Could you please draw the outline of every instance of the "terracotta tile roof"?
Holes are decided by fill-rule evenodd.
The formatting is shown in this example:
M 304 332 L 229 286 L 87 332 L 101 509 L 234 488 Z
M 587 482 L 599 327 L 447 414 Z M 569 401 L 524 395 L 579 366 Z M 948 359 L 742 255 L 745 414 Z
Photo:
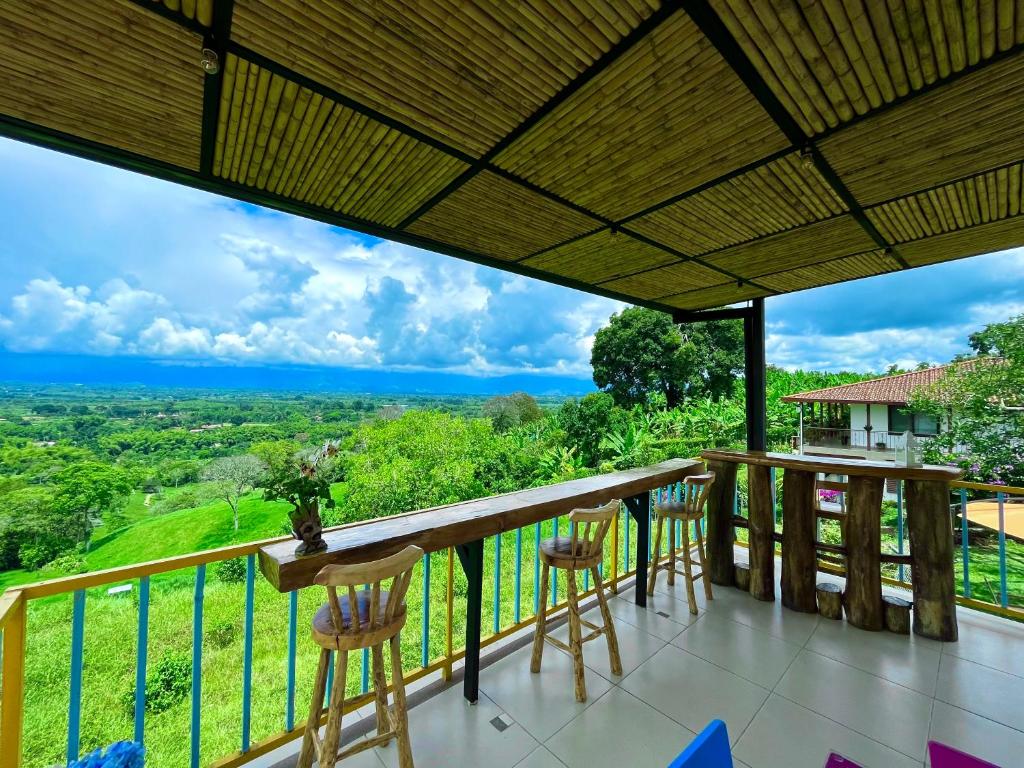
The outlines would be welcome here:
M 957 363 L 953 363 L 928 369 L 872 379 L 854 383 L 788 395 L 782 398 L 782 402 L 820 402 L 906 404 L 915 390 L 934 384 L 943 378 L 950 368 L 974 364 L 972 360 Z

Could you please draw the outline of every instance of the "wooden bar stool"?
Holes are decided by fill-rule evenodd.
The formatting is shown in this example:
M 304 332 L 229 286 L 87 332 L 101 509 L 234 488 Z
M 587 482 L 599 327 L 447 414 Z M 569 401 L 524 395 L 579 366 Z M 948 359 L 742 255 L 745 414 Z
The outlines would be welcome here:
M 568 653 L 573 658 L 576 701 L 585 702 L 586 698 L 582 644 L 605 634 L 613 674 L 622 675 L 622 668 L 614 626 L 607 602 L 599 566 L 603 557 L 603 541 L 611 525 L 616 521 L 621 501 L 616 499 L 597 509 L 575 509 L 569 515 L 571 536 L 548 539 L 541 542 L 539 555 L 542 563 L 540 590 L 541 597 L 531 660 L 531 673 L 540 672 L 545 640 Z M 569 645 L 546 633 L 549 572 L 552 567 L 566 570 L 569 637 Z M 598 626 L 580 618 L 576 572 L 588 569 L 592 575 L 604 626 Z M 593 631 L 585 637 L 581 636 L 581 624 Z
M 656 504 L 654 508 L 657 526 L 647 589 L 648 595 L 653 595 L 659 570 L 663 569 L 668 572 L 668 584 L 674 584 L 677 573 L 685 578 L 690 613 L 696 615 L 697 610 L 694 586 L 694 579 L 702 579 L 706 600 L 712 600 L 712 590 L 705 563 L 705 547 L 700 523 L 704 516 L 706 503 L 715 478 L 714 471 L 703 474 L 690 476 L 683 480 L 683 498 L 679 501 L 668 501 Z M 692 557 L 689 530 L 690 522 L 695 522 L 696 550 L 701 572 L 695 577 L 692 572 Z M 676 571 L 676 554 L 675 523 L 678 519 L 682 523 L 681 527 L 683 571 Z M 667 562 L 659 563 L 659 556 L 664 527 L 667 520 L 669 525 L 669 549 Z
M 310 768 L 315 758 L 321 768 L 333 768 L 338 761 L 375 746 L 387 744 L 393 736 L 397 741 L 400 768 L 414 768 L 410 743 L 399 636 L 407 617 L 405 599 L 415 564 L 424 556 L 420 547 L 410 546 L 400 552 L 378 561 L 346 565 L 327 565 L 315 576 L 314 583 L 327 587 L 328 601 L 315 614 L 312 624 L 312 639 L 322 648 L 313 690 L 312 703 L 297 768 Z M 378 734 L 339 752 L 339 748 L 349 652 L 371 648 L 373 686 L 375 690 Z M 336 652 L 334 681 L 330 695 L 325 733 L 321 741 L 319 731 L 331 653 Z M 386 641 L 390 646 L 394 710 L 388 707 L 383 648 Z M 347 588 L 347 595 L 338 596 L 338 587 Z M 383 589 L 383 582 L 392 579 L 389 589 Z

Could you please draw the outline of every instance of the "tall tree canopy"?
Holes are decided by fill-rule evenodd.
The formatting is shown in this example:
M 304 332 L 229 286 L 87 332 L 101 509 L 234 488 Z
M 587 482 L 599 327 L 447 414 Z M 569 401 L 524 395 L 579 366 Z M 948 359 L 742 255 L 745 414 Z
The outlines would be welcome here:
M 984 482 L 1018 485 L 1024 483 L 1024 314 L 1005 322 L 992 324 L 969 336 L 969 343 L 979 356 L 954 368 L 939 383 L 915 393 L 911 409 L 931 412 L 938 416 L 952 415 L 951 429 L 929 441 L 926 453 L 930 461 L 956 463 L 965 469 L 970 479 Z
M 667 407 L 674 408 L 688 397 L 709 397 L 714 400 L 731 394 L 733 384 L 743 367 L 743 341 L 741 324 L 737 321 L 701 322 L 677 327 L 667 314 L 640 307 L 630 307 L 612 316 L 608 325 L 596 333 L 591 360 L 595 385 L 611 394 L 617 404 L 625 407 L 648 403 L 653 395 L 663 396 Z

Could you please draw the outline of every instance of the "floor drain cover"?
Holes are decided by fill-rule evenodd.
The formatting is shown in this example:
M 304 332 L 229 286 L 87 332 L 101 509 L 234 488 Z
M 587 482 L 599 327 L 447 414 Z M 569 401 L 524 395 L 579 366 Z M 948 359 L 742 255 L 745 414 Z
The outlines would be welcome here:
M 511 722 L 505 722 L 502 716 L 495 716 L 490 722 L 494 728 L 500 732 L 502 732 L 510 727 L 511 727 Z
M 658 611 L 655 613 L 660 616 L 666 618 L 670 618 L 670 614 L 666 612 L 662 611 Z

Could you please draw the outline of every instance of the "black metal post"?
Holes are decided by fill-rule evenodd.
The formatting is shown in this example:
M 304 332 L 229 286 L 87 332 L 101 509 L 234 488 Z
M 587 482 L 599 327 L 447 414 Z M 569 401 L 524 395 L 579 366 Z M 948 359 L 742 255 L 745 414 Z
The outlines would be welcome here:
M 650 518 L 650 492 L 644 492 L 624 500 L 626 507 L 637 523 L 636 552 L 635 602 L 638 606 L 647 607 L 647 592 L 649 557 L 648 557 Z
M 764 298 L 753 299 L 749 312 L 744 317 L 743 323 L 744 331 L 746 412 L 747 446 L 749 450 L 765 451 L 767 446 L 766 423 L 766 375 Z
M 464 696 L 471 703 L 476 703 L 478 699 L 479 685 L 482 594 L 484 546 L 483 540 L 479 539 L 462 545 L 457 545 L 455 548 L 468 582 L 464 680 Z

